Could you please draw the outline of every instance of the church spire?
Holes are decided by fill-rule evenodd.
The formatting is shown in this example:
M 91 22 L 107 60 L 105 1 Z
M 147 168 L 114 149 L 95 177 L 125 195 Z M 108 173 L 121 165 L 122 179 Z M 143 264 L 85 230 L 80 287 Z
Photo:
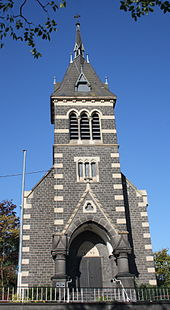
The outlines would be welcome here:
M 84 52 L 85 50 L 81 39 L 80 28 L 80 24 L 78 21 L 76 24 L 76 37 L 74 49 L 74 58 L 78 57 L 80 55 L 84 57 Z

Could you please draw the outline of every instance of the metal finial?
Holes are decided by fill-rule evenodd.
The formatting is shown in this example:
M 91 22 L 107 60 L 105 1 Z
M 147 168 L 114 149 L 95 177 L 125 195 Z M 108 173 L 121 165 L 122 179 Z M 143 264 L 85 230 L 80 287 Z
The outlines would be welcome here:
M 74 63 L 73 62 L 72 52 L 70 55 L 70 63 Z
M 86 58 L 87 63 L 89 63 L 89 57 L 87 53 Z
M 108 78 L 109 77 L 105 76 L 105 84 L 108 85 Z
M 54 84 L 56 84 L 56 76 L 54 76 L 53 83 Z

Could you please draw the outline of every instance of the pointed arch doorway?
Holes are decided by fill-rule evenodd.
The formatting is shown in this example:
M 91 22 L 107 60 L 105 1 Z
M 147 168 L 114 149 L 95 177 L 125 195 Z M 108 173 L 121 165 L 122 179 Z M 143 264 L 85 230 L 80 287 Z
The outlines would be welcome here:
M 110 281 L 112 272 L 112 268 L 111 261 L 109 257 L 108 245 L 104 237 L 104 231 L 103 234 L 103 239 L 101 234 L 98 233 L 96 224 L 82 225 L 82 228 L 77 229 L 74 238 L 70 243 L 68 259 L 67 266 L 67 274 L 72 280 L 71 286 L 76 287 L 105 287 L 110 285 Z M 99 231 L 99 225 L 98 228 Z

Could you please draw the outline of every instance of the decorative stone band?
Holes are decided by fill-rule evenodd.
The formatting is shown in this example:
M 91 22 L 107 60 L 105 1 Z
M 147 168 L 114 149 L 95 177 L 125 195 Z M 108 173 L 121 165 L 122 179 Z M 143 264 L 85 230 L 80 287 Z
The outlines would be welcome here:
M 59 184 L 55 184 L 54 187 L 55 190 L 63 190 L 63 185 Z
M 54 158 L 63 158 L 63 154 L 61 153 L 54 153 Z
M 28 284 L 26 283 L 22 283 L 22 287 L 28 287 Z
M 64 213 L 63 208 L 54 208 L 54 213 L 63 213 L 63 211 Z
M 63 128 L 65 129 L 60 128 L 62 129 L 54 129 L 54 133 L 69 133 L 69 129 Z
M 153 256 L 146 256 L 146 261 L 153 261 L 154 260 Z
M 22 277 L 26 277 L 29 276 L 29 271 L 22 271 Z
M 59 168 L 63 168 L 63 164 L 61 163 L 56 163 L 54 164 L 54 168 L 57 168 L 55 169 Z
M 138 206 L 141 207 L 146 207 L 147 206 L 146 202 L 138 202 Z
M 100 119 L 105 119 L 103 120 L 107 119 L 105 120 L 110 119 L 115 119 L 115 116 L 113 115 L 102 115 L 101 114 Z
M 123 200 L 124 199 L 123 195 L 114 195 L 115 200 Z
M 121 174 L 119 173 L 113 173 L 112 176 L 112 178 L 117 178 L 121 179 Z
M 30 235 L 23 235 L 23 240 L 27 241 L 30 240 Z
M 101 119 L 107 120 L 108 118 L 108 120 L 111 119 L 115 119 L 115 116 L 113 115 L 101 115 L 100 118 Z M 69 119 L 69 115 L 55 115 L 55 119 Z
M 116 129 L 102 129 L 102 134 L 105 133 L 103 134 L 107 133 L 109 134 L 112 133 L 116 133 Z
M 58 179 L 62 179 L 63 178 L 63 174 L 54 174 L 54 178 Z
M 64 223 L 63 219 L 58 219 L 54 220 L 54 225 L 63 225 Z
M 152 245 L 150 244 L 146 244 L 145 247 L 146 250 L 151 250 L 152 249 Z
M 155 285 L 156 286 L 157 285 L 157 281 L 155 280 L 149 280 L 149 284 L 151 285 Z
M 148 272 L 149 273 L 155 273 L 155 268 L 153 267 L 149 267 L 147 268 Z
M 24 203 L 24 209 L 28 209 L 32 208 L 32 204 L 28 203 L 30 204 L 26 203 Z
M 147 212 L 141 212 L 140 215 L 141 213 L 141 217 L 147 217 L 148 216 Z
M 118 158 L 119 157 L 119 153 L 111 153 L 111 157 L 114 158 Z
M 25 265 L 29 264 L 29 259 L 22 259 L 22 264 Z
M 64 102 L 63 101 L 61 102 L 62 101 L 59 102 L 55 100 L 54 101 L 54 106 L 82 106 L 80 107 L 84 106 L 88 107 L 89 105 L 91 106 L 95 106 L 97 107 L 102 106 L 106 107 L 107 106 L 111 106 L 111 107 L 113 106 L 113 102 L 107 102 L 103 101 L 105 102 L 96 101 L 92 102 L 93 101 L 84 102 L 80 101 L 72 102 L 74 101 Z
M 31 217 L 31 215 L 29 214 L 24 214 L 23 217 L 24 220 L 30 219 Z
M 116 212 L 125 212 L 125 208 L 123 207 L 116 207 Z
M 63 201 L 63 196 L 54 196 L 54 201 Z
M 29 252 L 30 250 L 30 248 L 28 247 L 23 247 L 22 250 L 22 252 Z
M 150 233 L 144 233 L 143 236 L 145 238 L 150 238 L 150 236 L 151 238 Z
M 149 223 L 147 222 L 142 222 L 142 227 L 149 227 Z
M 23 230 L 30 230 L 30 225 L 23 225 Z
M 124 218 L 119 218 L 121 219 L 117 219 L 117 224 L 126 224 L 126 219 Z
M 123 189 L 122 184 L 114 184 L 113 187 L 115 189 L 122 189 L 122 187 Z
M 113 168 L 120 168 L 120 163 L 112 163 L 111 166 Z

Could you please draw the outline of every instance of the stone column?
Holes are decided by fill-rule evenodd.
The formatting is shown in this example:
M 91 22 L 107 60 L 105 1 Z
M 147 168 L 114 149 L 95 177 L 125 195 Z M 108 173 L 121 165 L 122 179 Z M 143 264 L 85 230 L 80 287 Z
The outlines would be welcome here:
M 67 249 L 66 245 L 67 243 L 66 236 L 56 235 L 54 235 L 53 238 L 53 245 L 52 256 L 55 262 L 55 273 L 53 277 L 51 278 L 53 286 L 58 287 L 65 287 L 66 285 L 66 277 L 67 279 L 66 270 L 66 261 Z
M 115 256 L 116 254 L 117 260 L 118 273 L 116 276 L 117 279 L 120 280 L 124 287 L 134 287 L 134 277 L 133 275 L 129 273 L 129 269 L 128 254 L 132 253 L 131 252 L 131 249 L 128 241 L 127 234 L 127 233 L 125 234 L 121 234 L 120 237 L 117 248 L 114 251 Z

